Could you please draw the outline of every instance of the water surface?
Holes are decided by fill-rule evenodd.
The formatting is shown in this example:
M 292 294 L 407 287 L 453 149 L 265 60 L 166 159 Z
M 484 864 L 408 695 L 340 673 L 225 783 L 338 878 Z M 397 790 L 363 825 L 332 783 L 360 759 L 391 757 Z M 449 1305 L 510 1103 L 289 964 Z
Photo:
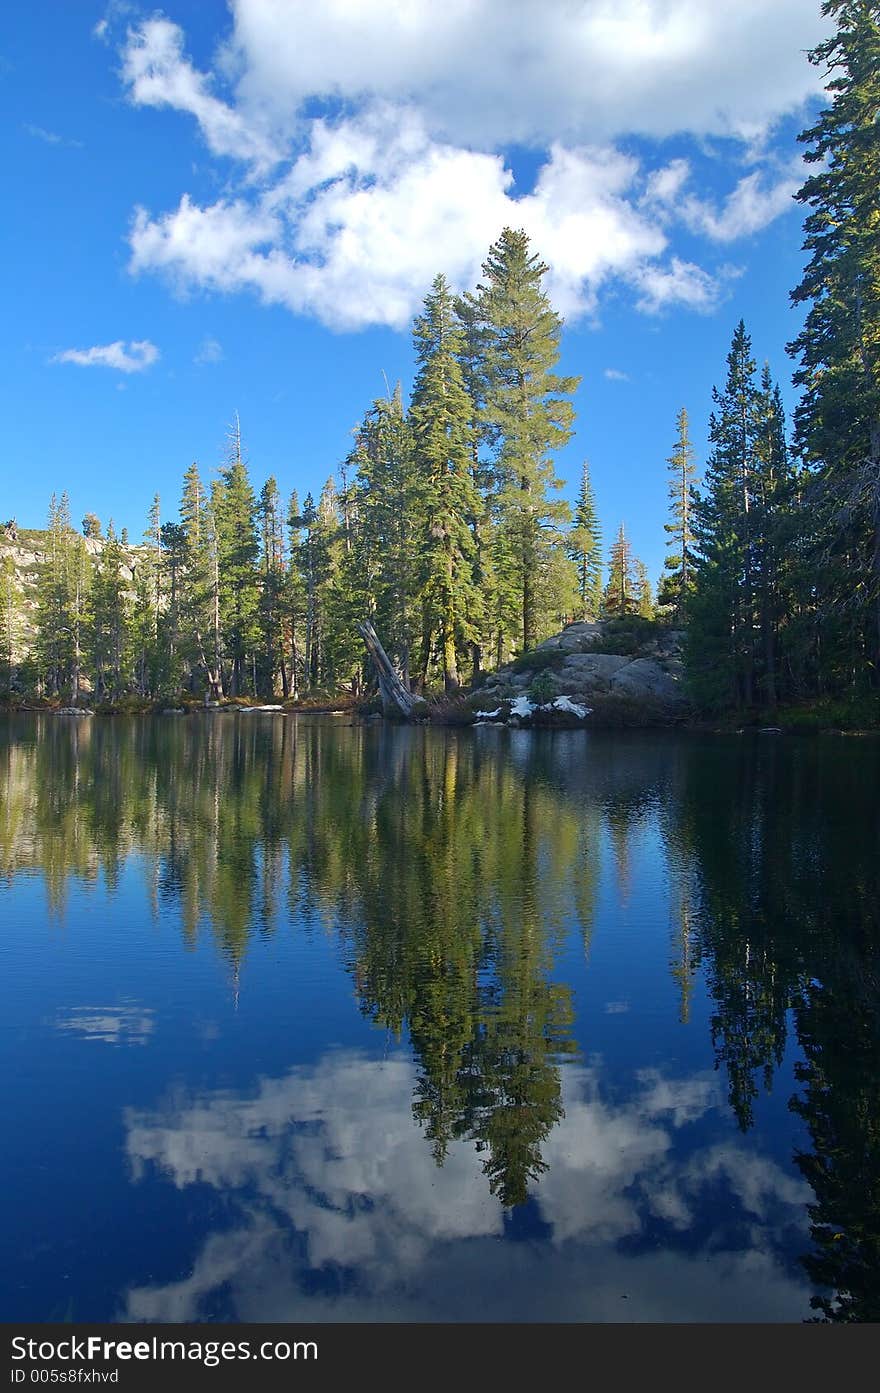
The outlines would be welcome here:
M 0 1025 L 4 1095 L 0 1315 L 11 1320 L 863 1320 L 880 1318 L 880 1047 L 878 1004 L 880 743 L 873 740 L 375 728 L 274 715 L 142 719 L 4 717 L 0 722 L 0 962 L 5 1003 Z

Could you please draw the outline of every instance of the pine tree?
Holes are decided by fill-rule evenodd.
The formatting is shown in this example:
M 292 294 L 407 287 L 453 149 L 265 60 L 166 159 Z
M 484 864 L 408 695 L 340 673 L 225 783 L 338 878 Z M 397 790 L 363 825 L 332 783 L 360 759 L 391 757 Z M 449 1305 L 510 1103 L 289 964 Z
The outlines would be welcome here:
M 422 632 L 420 594 L 422 572 L 417 543 L 424 534 L 425 502 L 425 483 L 415 461 L 411 427 L 404 412 L 399 384 L 391 397 L 377 400 L 360 427 L 358 443 L 360 458 L 357 508 L 363 532 L 374 612 L 371 616 L 390 656 L 396 661 L 403 682 L 409 684 L 414 646 Z
M 188 551 L 186 528 L 182 523 L 167 522 L 161 525 L 160 538 L 162 553 L 163 587 L 166 598 L 165 610 L 160 619 L 163 659 L 163 675 L 165 684 L 171 692 L 177 692 L 182 684 L 184 665 L 184 656 L 182 652 L 182 636 L 183 594 Z
M 304 626 L 303 681 L 306 690 L 316 686 L 317 654 L 318 557 L 315 533 L 318 517 L 312 494 L 308 492 L 306 496 L 301 514 L 296 517 L 289 517 L 289 523 L 299 536 L 298 544 L 293 558 L 299 572 L 305 601 Z
M 69 559 L 69 603 L 71 660 L 70 683 L 70 698 L 74 707 L 79 704 L 82 688 L 84 652 L 87 632 L 90 580 L 90 566 L 84 538 L 71 532 Z
M 674 620 L 679 623 L 684 615 L 692 585 L 693 546 L 694 542 L 691 514 L 691 489 L 696 472 L 693 447 L 690 440 L 687 408 L 681 407 L 676 420 L 677 434 L 672 454 L 668 457 L 670 510 L 673 521 L 664 525 L 669 538 L 667 544 L 672 550 L 665 562 L 665 572 L 660 589 L 660 604 L 671 609 Z
M 495 574 L 492 562 L 493 538 L 492 494 L 494 482 L 494 472 L 489 454 L 492 442 L 493 430 L 485 411 L 486 372 L 485 365 L 488 332 L 482 321 L 477 300 L 471 297 L 456 297 L 454 304 L 456 318 L 462 332 L 458 354 L 463 384 L 470 406 L 469 433 L 471 445 L 470 476 L 478 506 L 471 522 L 473 541 L 473 577 L 480 599 L 479 613 L 474 616 L 476 631 L 471 643 L 472 676 L 475 683 L 482 669 L 484 652 L 491 648 L 496 611 Z
M 540 632 L 535 592 L 541 552 L 570 515 L 568 505 L 549 496 L 562 486 L 554 471 L 551 452 L 563 447 L 571 437 L 574 413 L 570 398 L 580 379 L 555 375 L 562 323 L 541 286 L 548 267 L 530 250 L 527 233 L 506 228 L 490 250 L 477 296 L 469 298 L 485 331 L 484 364 L 484 419 L 495 445 L 496 511 L 505 539 L 506 558 L 514 567 L 510 580 L 520 610 L 519 633 L 524 651 L 534 646 Z
M 780 629 L 796 604 L 791 585 L 792 568 L 789 553 L 793 542 L 792 509 L 795 482 L 786 441 L 785 418 L 779 386 L 772 381 L 769 364 L 765 363 L 756 402 L 756 421 L 754 451 L 756 604 L 761 647 L 760 687 L 766 703 L 771 709 L 775 707 L 778 693 L 778 668 L 777 653 Z
M 126 691 L 130 683 L 129 657 L 131 645 L 131 619 L 128 580 L 124 573 L 125 556 L 112 524 L 108 522 L 106 540 L 94 567 L 89 608 L 90 662 L 98 700 L 118 700 Z
M 792 302 L 809 306 L 803 330 L 788 349 L 801 360 L 794 381 L 804 389 L 795 417 L 797 447 L 816 476 L 806 516 L 814 540 L 815 576 L 825 614 L 849 617 L 849 661 L 839 662 L 837 675 L 855 684 L 867 669 L 880 681 L 880 234 L 880 6 L 870 0 L 825 0 L 821 13 L 837 22 L 834 34 L 810 53 L 810 62 L 828 71 L 832 103 L 799 138 L 807 147 L 804 160 L 819 167 L 795 196 L 811 210 L 805 221 L 805 249 L 811 256 Z
M 181 525 L 184 531 L 186 552 L 181 617 L 184 651 L 191 668 L 201 668 L 207 683 L 207 691 L 215 701 L 221 694 L 219 610 L 219 576 L 216 527 L 210 502 L 203 485 L 195 460 L 184 475 L 184 486 L 180 509 Z
M 617 536 L 610 550 L 609 565 L 609 577 L 604 596 L 604 612 L 611 617 L 623 617 L 636 611 L 638 604 L 634 566 L 631 544 L 626 537 L 624 524 L 621 522 Z
M 40 683 L 50 696 L 58 696 L 71 683 L 74 661 L 74 637 L 77 564 L 75 557 L 68 496 L 65 491 L 59 500 L 53 493 L 49 509 L 47 551 L 37 573 L 36 652 Z
M 12 693 L 17 684 L 17 660 L 21 630 L 21 589 L 17 582 L 13 557 L 6 555 L 0 568 L 0 692 Z
M 311 535 L 314 559 L 315 590 L 314 594 L 313 685 L 331 690 L 337 682 L 336 649 L 331 625 L 332 597 L 336 583 L 342 542 L 340 531 L 335 482 L 331 476 L 326 481 L 320 493 Z
M 689 602 L 688 667 L 695 694 L 704 689 L 712 705 L 726 701 L 750 706 L 754 700 L 756 641 L 756 475 L 755 442 L 759 417 L 758 393 L 754 383 L 755 363 L 743 321 L 735 329 L 728 358 L 725 390 L 712 389 L 715 408 L 710 417 L 710 442 L 713 448 L 706 469 L 704 488 L 694 498 L 692 511 L 696 559 L 693 602 Z M 704 675 L 707 686 L 700 688 Z
M 576 503 L 573 526 L 567 535 L 568 554 L 577 569 L 578 616 L 582 621 L 594 621 L 599 617 L 602 601 L 602 539 L 590 477 L 588 464 L 585 460 L 582 467 L 581 484 Z
M 637 557 L 634 562 L 635 584 L 635 589 L 637 600 L 637 612 L 642 618 L 653 620 L 655 616 L 655 609 L 653 593 L 646 565 Z
M 261 683 L 269 695 L 274 694 L 277 676 L 281 679 L 283 698 L 288 696 L 288 680 L 284 636 L 285 543 L 283 506 L 275 477 L 270 477 L 261 491 L 258 510 L 260 531 L 260 622 L 262 633 L 260 661 Z
M 163 672 L 163 657 L 160 646 L 160 619 L 163 585 L 161 547 L 161 515 L 159 494 L 153 497 L 143 541 L 134 570 L 134 583 L 135 599 L 132 632 L 135 660 L 135 677 L 137 690 L 140 696 L 156 695 L 161 687 Z
M 304 628 L 307 604 L 306 592 L 299 563 L 302 540 L 302 515 L 297 491 L 294 490 L 289 501 L 286 518 L 288 539 L 287 543 L 289 560 L 282 597 L 286 636 L 285 649 L 290 661 L 290 695 L 297 700 L 302 686 L 307 685 L 300 638 Z
M 454 316 L 452 293 L 444 276 L 437 276 L 412 329 L 418 366 L 409 416 L 416 465 L 425 485 L 418 499 L 424 510 L 420 543 L 423 557 L 422 599 L 423 627 L 422 646 L 423 674 L 427 671 L 434 634 L 439 636 L 445 688 L 448 694 L 459 687 L 459 660 L 466 645 L 474 640 L 480 599 L 474 576 L 476 553 L 473 526 L 482 509 L 472 474 L 472 404 L 464 384 L 460 358 L 464 349 L 463 333 Z
M 259 594 L 257 576 L 259 545 L 257 526 L 257 505 L 243 454 L 239 421 L 237 413 L 228 434 L 227 462 L 212 490 L 212 506 L 217 534 L 218 598 L 220 624 L 225 658 L 229 661 L 229 691 L 233 696 L 243 694 L 248 679 L 253 686 L 256 648 L 259 642 Z

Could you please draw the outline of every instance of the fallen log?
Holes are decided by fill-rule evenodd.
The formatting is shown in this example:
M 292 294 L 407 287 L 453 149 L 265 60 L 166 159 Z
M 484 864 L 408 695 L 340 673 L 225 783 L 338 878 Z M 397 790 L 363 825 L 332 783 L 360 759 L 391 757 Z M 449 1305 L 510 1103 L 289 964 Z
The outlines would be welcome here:
M 407 689 L 395 670 L 382 645 L 371 622 L 367 620 L 357 626 L 376 669 L 383 709 L 386 715 L 396 712 L 406 719 L 411 719 L 416 705 L 422 705 Z

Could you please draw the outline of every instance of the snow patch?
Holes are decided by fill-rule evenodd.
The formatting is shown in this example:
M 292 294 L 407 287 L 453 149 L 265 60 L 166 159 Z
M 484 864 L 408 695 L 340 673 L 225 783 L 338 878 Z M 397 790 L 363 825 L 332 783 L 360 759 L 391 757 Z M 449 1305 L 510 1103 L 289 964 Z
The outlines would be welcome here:
M 568 696 L 564 695 L 560 695 L 552 702 L 552 706 L 558 710 L 568 712 L 581 719 L 583 719 L 590 714 L 592 709 L 572 702 Z
M 479 711 L 475 713 L 476 719 L 475 723 L 482 722 L 494 719 L 500 716 L 502 708 L 499 708 L 492 712 L 484 711 Z
M 527 717 L 531 715 L 536 708 L 534 704 L 530 702 L 526 696 L 519 696 L 511 703 L 511 714 L 520 717 Z

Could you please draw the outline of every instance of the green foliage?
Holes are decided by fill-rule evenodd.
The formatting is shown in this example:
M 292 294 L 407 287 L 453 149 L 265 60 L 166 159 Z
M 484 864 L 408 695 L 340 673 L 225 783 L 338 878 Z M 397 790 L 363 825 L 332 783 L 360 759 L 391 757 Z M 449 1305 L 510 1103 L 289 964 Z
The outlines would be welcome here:
M 667 632 L 668 626 L 661 620 L 648 618 L 638 613 L 630 613 L 622 616 L 616 616 L 606 620 L 603 625 L 601 635 L 592 641 L 588 651 L 626 656 L 637 656 L 656 642 Z
M 691 493 L 696 472 L 693 447 L 690 438 L 688 412 L 683 406 L 676 417 L 677 434 L 672 454 L 668 457 L 670 510 L 672 521 L 663 526 L 668 535 L 667 547 L 672 549 L 666 560 L 659 596 L 659 603 L 669 609 L 677 622 L 682 620 L 692 587 L 694 535 L 693 531 Z
M 568 505 L 551 497 L 561 486 L 553 468 L 552 453 L 569 442 L 575 412 L 569 399 L 580 379 L 556 375 L 562 321 L 551 306 L 541 284 L 548 268 L 530 249 L 527 233 L 506 228 L 489 252 L 477 294 L 464 299 L 481 331 L 481 413 L 485 434 L 493 449 L 493 515 L 501 540 L 495 567 L 496 585 L 507 594 L 498 609 L 498 620 L 510 622 L 516 612 L 516 627 L 506 634 L 520 638 L 524 649 L 532 648 L 540 637 L 540 618 L 537 606 L 537 579 L 543 553 L 555 546 L 565 552 L 565 538 L 559 529 L 570 517 Z
M 421 597 L 423 665 L 428 657 L 435 635 L 440 647 L 446 693 L 454 692 L 459 684 L 459 665 L 469 643 L 476 637 L 482 604 L 475 576 L 476 546 L 472 523 L 483 510 L 471 470 L 473 454 L 473 409 L 465 384 L 461 360 L 465 346 L 463 330 L 455 317 L 453 298 L 444 276 L 437 276 L 425 300 L 423 314 L 415 319 L 413 337 L 418 365 L 409 417 L 416 465 L 423 483 L 420 549 L 422 556 Z
M 546 648 L 538 648 L 520 654 L 515 658 L 511 666 L 514 672 L 518 673 L 529 672 L 541 672 L 560 668 L 565 660 L 566 654 L 562 649 Z
M 637 558 L 634 564 L 636 587 L 636 593 L 639 617 L 652 621 L 655 611 L 654 596 L 646 566 Z
M 599 616 L 602 604 L 602 537 L 587 462 L 582 465 L 581 483 L 576 505 L 573 525 L 567 536 L 567 552 L 577 571 L 577 618 L 586 621 L 595 621 Z
M 686 660 L 691 689 L 696 699 L 714 710 L 729 706 L 749 707 L 763 698 L 771 706 L 777 702 L 780 658 L 786 650 L 787 627 L 797 607 L 791 592 L 792 560 L 795 553 L 785 513 L 794 496 L 795 480 L 787 452 L 781 397 L 766 365 L 759 386 L 749 337 L 741 320 L 733 335 L 724 390 L 713 389 L 714 410 L 710 418 L 710 453 L 703 488 L 692 496 L 695 559 L 692 591 L 687 601 L 688 637 Z
M 219 615 L 230 665 L 228 692 L 234 696 L 245 693 L 249 680 L 253 691 L 253 661 L 260 636 L 260 611 L 257 566 L 259 547 L 256 500 L 243 457 L 239 422 L 237 416 L 230 430 L 227 462 L 212 490 L 212 508 L 217 530 L 217 556 L 219 576 Z M 250 656 L 252 672 L 247 671 Z
M 804 250 L 810 255 L 802 280 L 791 296 L 794 304 L 808 307 L 803 328 L 788 350 L 800 360 L 794 379 L 803 392 L 795 414 L 796 444 L 809 470 L 803 528 L 811 585 L 804 598 L 817 617 L 811 633 L 824 680 L 839 689 L 856 684 L 867 671 L 875 687 L 880 679 L 880 236 L 880 140 L 880 13 L 876 4 L 826 0 L 822 13 L 835 21 L 835 32 L 809 55 L 812 63 L 828 74 L 832 103 L 800 137 L 806 162 L 817 167 L 795 197 L 807 207 Z
M 19 654 L 21 627 L 21 589 L 17 582 L 13 557 L 6 555 L 0 563 L 0 693 L 10 695 L 16 690 L 19 684 L 20 672 Z
M 638 607 L 638 594 L 634 560 L 631 545 L 626 537 L 624 524 L 621 522 L 616 539 L 611 548 L 609 563 L 609 577 L 603 600 L 603 613 L 610 617 L 623 617 L 636 611 Z
M 532 702 L 538 705 L 543 705 L 553 700 L 557 693 L 557 687 L 549 671 L 545 669 L 537 673 L 532 682 L 529 689 L 529 697 Z
M 782 728 L 793 732 L 814 733 L 826 731 L 880 731 L 880 695 L 868 693 L 860 696 L 818 699 L 776 711 L 764 713 L 768 723 L 772 715 L 773 722 Z
M 667 704 L 651 698 L 597 693 L 590 697 L 591 714 L 589 720 L 590 727 L 598 729 L 637 729 L 665 728 L 686 722 L 689 714 L 684 710 L 672 714 Z

